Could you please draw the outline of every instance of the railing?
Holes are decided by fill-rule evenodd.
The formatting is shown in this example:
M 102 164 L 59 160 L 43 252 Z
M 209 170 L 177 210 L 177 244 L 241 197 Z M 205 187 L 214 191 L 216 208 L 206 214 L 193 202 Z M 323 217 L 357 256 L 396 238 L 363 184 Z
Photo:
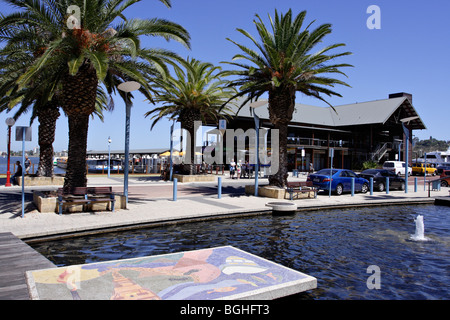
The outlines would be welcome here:
M 349 141 L 345 140 L 334 140 L 318 139 L 314 138 L 294 137 L 288 137 L 287 142 L 289 144 L 308 146 L 330 147 L 339 147 L 348 148 L 350 145 Z
M 372 161 L 376 161 L 378 162 L 386 153 L 388 148 L 388 144 L 387 142 L 377 148 L 375 152 L 371 153 L 371 159 Z

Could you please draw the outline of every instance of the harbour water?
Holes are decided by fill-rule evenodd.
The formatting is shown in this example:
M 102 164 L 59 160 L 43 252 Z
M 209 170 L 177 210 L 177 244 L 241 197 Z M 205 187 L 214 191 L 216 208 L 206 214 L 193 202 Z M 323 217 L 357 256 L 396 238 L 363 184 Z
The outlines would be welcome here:
M 432 299 L 445 300 L 450 298 L 450 277 L 448 270 L 450 255 L 450 220 L 448 207 L 429 205 L 414 206 L 410 205 L 298 212 L 294 215 L 277 216 L 265 215 L 254 217 L 199 222 L 113 233 L 32 244 L 35 249 L 59 266 L 122 259 L 230 245 L 318 278 L 318 288 L 293 298 L 296 299 L 396 299 L 400 300 L 415 299 Z M 419 215 L 423 216 L 428 241 L 415 241 L 410 238 L 416 231 L 415 219 Z M 374 278 L 378 283 L 374 286 L 370 285 Z M 379 270 L 375 275 L 372 270 Z
M 16 168 L 14 164 L 19 160 L 22 165 L 22 157 L 20 156 L 17 157 L 15 156 L 10 158 L 10 171 L 12 176 L 15 172 Z M 39 161 L 39 157 L 29 157 L 30 161 L 31 161 L 32 165 L 31 164 L 30 174 L 35 173 L 36 169 L 37 171 Z M 0 157 L 0 174 L 6 174 L 7 170 L 7 157 Z M 57 174 L 64 174 L 65 170 L 56 166 L 54 166 L 54 173 Z

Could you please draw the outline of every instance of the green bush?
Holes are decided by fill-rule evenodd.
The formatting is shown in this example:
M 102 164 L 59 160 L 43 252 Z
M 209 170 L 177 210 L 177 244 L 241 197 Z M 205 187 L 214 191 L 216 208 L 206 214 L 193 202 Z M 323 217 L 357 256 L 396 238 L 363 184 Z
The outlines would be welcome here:
M 378 164 L 376 163 L 378 162 L 372 161 L 368 160 L 370 161 L 365 161 L 362 166 L 363 171 L 364 170 L 369 169 L 373 169 L 377 168 Z

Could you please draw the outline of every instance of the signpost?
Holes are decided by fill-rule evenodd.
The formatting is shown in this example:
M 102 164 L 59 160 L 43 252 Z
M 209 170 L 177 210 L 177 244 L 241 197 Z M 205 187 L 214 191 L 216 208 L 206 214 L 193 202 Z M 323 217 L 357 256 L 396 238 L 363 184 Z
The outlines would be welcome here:
M 22 185 L 22 216 L 20 217 L 24 218 L 25 199 L 24 194 L 24 187 L 25 183 L 24 176 L 25 151 L 25 141 L 32 141 L 32 132 L 31 127 L 16 126 L 16 141 L 22 141 L 22 181 L 21 179 Z
M 329 157 L 331 158 L 330 165 L 330 170 L 329 193 L 329 197 L 331 197 L 332 181 L 332 170 L 333 164 L 334 152 L 334 148 L 330 148 L 329 151 Z

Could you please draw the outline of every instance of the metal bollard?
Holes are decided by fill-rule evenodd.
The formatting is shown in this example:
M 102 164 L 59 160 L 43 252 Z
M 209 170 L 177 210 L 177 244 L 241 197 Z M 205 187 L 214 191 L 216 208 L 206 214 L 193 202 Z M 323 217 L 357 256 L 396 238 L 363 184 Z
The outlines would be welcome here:
M 389 177 L 386 177 L 386 194 L 389 194 Z
M 218 199 L 221 199 L 222 189 L 222 178 L 220 177 L 218 177 Z
M 353 198 L 355 191 L 355 178 L 352 178 L 351 181 L 351 195 Z
M 177 178 L 174 178 L 173 181 L 173 201 L 177 201 Z
M 414 179 L 414 192 L 417 192 L 418 186 L 418 179 L 416 176 Z
M 370 186 L 369 184 L 370 191 L 370 195 L 373 195 L 373 177 L 371 177 L 370 180 Z

